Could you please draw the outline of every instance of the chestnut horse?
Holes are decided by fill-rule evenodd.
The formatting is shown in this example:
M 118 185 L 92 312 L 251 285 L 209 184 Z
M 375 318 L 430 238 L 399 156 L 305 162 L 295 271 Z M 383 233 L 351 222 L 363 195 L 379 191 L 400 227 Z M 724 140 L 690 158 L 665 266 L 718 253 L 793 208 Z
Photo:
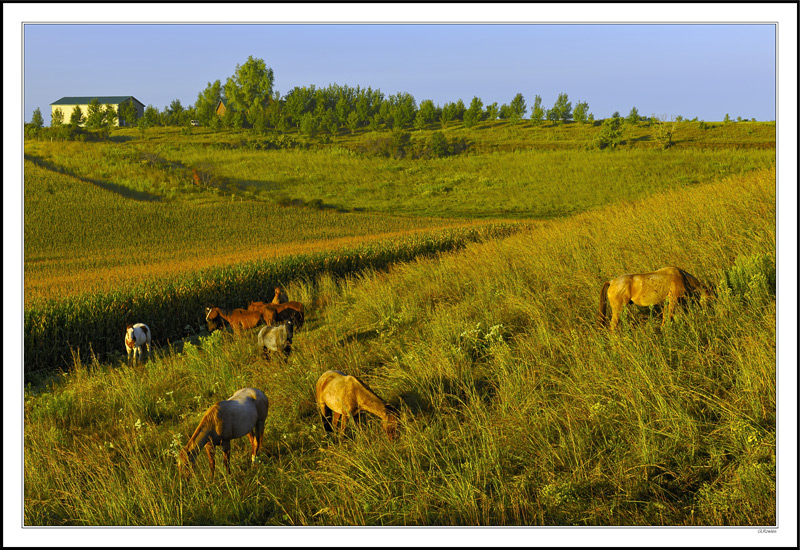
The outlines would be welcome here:
M 599 309 L 599 322 L 603 327 L 606 323 L 606 304 L 610 303 L 612 314 L 610 325 L 611 331 L 615 330 L 619 322 L 620 314 L 624 306 L 631 303 L 641 306 L 653 306 L 668 300 L 668 305 L 663 310 L 662 328 L 671 317 L 678 301 L 686 296 L 692 296 L 698 293 L 704 298 L 710 295 L 709 289 L 696 278 L 687 272 L 677 267 L 665 267 L 654 272 L 638 274 L 623 274 L 603 284 L 601 291 Z
M 266 312 L 274 312 L 274 322 L 284 322 L 290 319 L 294 324 L 296 328 L 301 328 L 304 322 L 304 307 L 302 303 L 294 301 L 290 301 L 280 304 L 260 302 L 251 302 L 248 306 L 248 310 L 259 311 L 263 314 L 265 319 L 270 314 Z
M 223 319 L 229 323 L 237 335 L 241 330 L 253 328 L 263 321 L 267 324 L 273 323 L 273 316 L 266 312 L 251 310 L 239 309 L 227 310 L 213 306 L 206 308 L 206 321 L 209 326 L 219 323 L 219 318 Z
M 189 475 L 188 465 L 194 466 L 196 458 L 202 448 L 206 450 L 209 460 L 212 480 L 215 472 L 215 446 L 221 446 L 223 451 L 223 462 L 229 475 L 230 441 L 247 435 L 252 447 L 251 464 L 255 462 L 257 453 L 261 445 L 269 405 L 267 397 L 261 390 L 254 388 L 242 388 L 235 392 L 228 400 L 219 402 L 211 406 L 205 413 L 198 426 L 185 447 L 179 454 L 179 467 L 184 477 Z
M 317 406 L 322 416 L 326 431 L 330 432 L 334 430 L 339 422 L 339 435 L 343 434 L 348 416 L 352 416 L 363 410 L 378 416 L 383 420 L 383 427 L 390 441 L 396 437 L 397 418 L 398 412 L 379 397 L 364 383 L 354 376 L 346 375 L 340 371 L 330 370 L 322 374 L 317 381 L 315 389 Z

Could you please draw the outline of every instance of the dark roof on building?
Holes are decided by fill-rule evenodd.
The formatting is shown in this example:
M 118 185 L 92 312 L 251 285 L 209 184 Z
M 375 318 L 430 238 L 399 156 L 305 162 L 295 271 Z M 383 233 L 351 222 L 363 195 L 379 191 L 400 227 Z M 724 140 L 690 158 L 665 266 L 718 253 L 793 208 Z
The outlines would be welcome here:
M 63 97 L 49 105 L 65 105 L 88 104 L 94 99 L 98 100 L 100 104 L 118 104 L 130 99 L 138 103 L 144 107 L 144 104 L 132 96 L 72 96 L 68 97 Z

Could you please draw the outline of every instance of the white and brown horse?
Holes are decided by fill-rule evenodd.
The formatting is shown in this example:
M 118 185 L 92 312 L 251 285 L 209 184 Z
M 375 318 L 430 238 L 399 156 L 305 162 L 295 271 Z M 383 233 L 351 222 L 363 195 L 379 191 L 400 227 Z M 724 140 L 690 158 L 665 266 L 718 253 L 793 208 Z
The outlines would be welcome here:
M 145 346 L 149 360 L 151 349 L 151 343 L 152 339 L 151 332 L 148 326 L 142 323 L 138 323 L 133 325 L 127 325 L 124 341 L 127 353 L 128 361 L 130 363 L 132 358 L 135 361 L 141 361 L 142 350 Z
M 670 319 L 679 300 L 697 294 L 704 298 L 710 295 L 710 290 L 695 277 L 687 272 L 677 267 L 665 267 L 656 271 L 647 273 L 621 275 L 605 283 L 601 289 L 598 318 L 601 325 L 605 325 L 607 304 L 611 305 L 612 315 L 610 325 L 611 331 L 615 330 L 619 322 L 621 312 L 625 306 L 631 303 L 641 306 L 652 306 L 667 301 L 668 303 L 663 312 L 662 327 Z
M 328 370 L 320 376 L 315 386 L 316 400 L 319 411 L 322 416 L 326 431 L 330 432 L 334 430 L 339 422 L 339 435 L 343 434 L 348 417 L 355 415 L 360 411 L 366 411 L 380 417 L 383 421 L 383 427 L 389 439 L 394 439 L 396 435 L 398 412 L 379 397 L 363 382 L 354 376 L 346 375 L 340 371 Z
M 293 322 L 289 320 L 278 326 L 265 326 L 259 331 L 258 338 L 258 344 L 262 349 L 265 357 L 269 358 L 270 352 L 283 352 L 287 358 L 291 352 L 292 341 L 293 337 Z
M 195 460 L 201 449 L 205 448 L 209 459 L 212 480 L 215 470 L 215 446 L 221 446 L 223 451 L 223 462 L 229 475 L 230 440 L 248 436 L 252 447 L 251 464 L 256 461 L 256 456 L 260 448 L 269 406 L 268 399 L 261 390 L 254 388 L 243 388 L 238 390 L 227 400 L 212 405 L 205 413 L 198 426 L 185 447 L 179 454 L 179 467 L 184 477 L 189 475 L 188 465 L 195 465 Z

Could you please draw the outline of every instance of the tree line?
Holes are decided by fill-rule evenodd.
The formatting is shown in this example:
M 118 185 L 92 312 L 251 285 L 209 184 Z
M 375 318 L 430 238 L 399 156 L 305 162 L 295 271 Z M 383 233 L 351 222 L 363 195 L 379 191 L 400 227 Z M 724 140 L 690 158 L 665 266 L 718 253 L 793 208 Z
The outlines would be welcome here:
M 283 132 L 296 128 L 302 135 L 337 134 L 344 129 L 354 132 L 360 129 L 421 129 L 438 122 L 444 130 L 451 122 L 458 121 L 468 128 L 485 121 L 504 120 L 517 125 L 529 112 L 523 93 L 517 93 L 509 103 L 500 105 L 496 102 L 486 105 L 476 95 L 467 106 L 462 99 L 439 106 L 428 98 L 418 103 L 410 93 L 400 92 L 387 96 L 378 89 L 332 84 L 326 87 L 296 86 L 283 95 L 274 90 L 274 72 L 263 60 L 249 56 L 244 64 L 236 66 L 234 73 L 223 83 L 218 79 L 200 91 L 194 104 L 184 107 L 179 99 L 175 99 L 161 111 L 149 104 L 140 118 L 131 102 L 121 104 L 117 113 L 112 105 L 101 106 L 96 99 L 89 104 L 85 115 L 77 105 L 70 114 L 68 125 L 72 128 L 83 125 L 88 129 L 111 128 L 119 120 L 122 125 L 136 125 L 141 129 L 154 126 L 189 126 L 193 120 L 212 128 L 251 128 L 260 132 L 272 130 Z M 577 101 L 574 107 L 567 94 L 561 92 L 551 108 L 544 107 L 541 95 L 535 95 L 528 120 L 535 126 L 546 122 L 563 124 L 569 122 L 595 124 L 595 119 L 586 101 Z M 624 121 L 634 123 L 644 119 L 634 106 L 624 120 L 617 112 L 606 121 L 612 146 L 619 124 Z M 53 114 L 51 127 L 65 126 L 64 118 L 66 114 L 56 110 Z M 30 125 L 34 129 L 43 127 L 44 123 L 41 113 L 37 107 Z M 223 116 L 218 116 L 217 108 L 221 101 L 225 107 Z

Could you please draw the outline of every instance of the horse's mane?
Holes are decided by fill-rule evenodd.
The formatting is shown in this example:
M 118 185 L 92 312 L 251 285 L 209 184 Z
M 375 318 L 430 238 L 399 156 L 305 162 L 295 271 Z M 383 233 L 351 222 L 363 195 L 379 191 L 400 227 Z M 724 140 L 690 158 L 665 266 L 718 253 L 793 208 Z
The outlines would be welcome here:
M 682 278 L 684 286 L 690 294 L 694 294 L 698 291 L 702 290 L 704 285 L 697 278 L 680 268 L 677 268 Z
M 204 414 L 196 429 L 190 438 L 187 447 L 187 451 L 190 450 L 189 446 L 197 447 L 196 439 L 204 429 L 206 432 L 208 428 L 213 427 L 213 418 L 219 413 L 219 403 L 216 403 L 209 408 Z
M 370 393 L 376 398 L 383 404 L 386 411 L 394 414 L 398 414 L 399 412 L 396 408 L 390 405 L 382 398 L 365 382 L 360 378 L 354 375 L 351 375 Z

